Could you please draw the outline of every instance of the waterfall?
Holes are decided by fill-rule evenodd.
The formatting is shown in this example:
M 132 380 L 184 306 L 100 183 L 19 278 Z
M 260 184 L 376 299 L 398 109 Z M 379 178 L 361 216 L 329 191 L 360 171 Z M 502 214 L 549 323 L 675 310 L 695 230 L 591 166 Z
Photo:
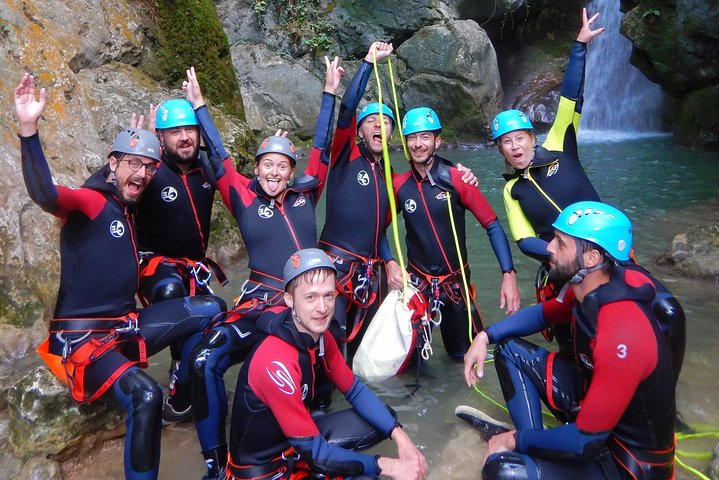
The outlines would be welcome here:
M 620 33 L 620 23 L 623 15 L 620 10 L 619 0 L 592 0 L 586 8 L 590 16 L 596 12 L 600 12 L 600 16 L 594 26 L 604 26 L 605 31 L 591 42 L 588 48 L 581 131 L 610 131 L 620 135 L 634 133 L 660 132 L 662 128 L 662 116 L 667 98 L 658 85 L 651 82 L 635 67 L 629 63 L 632 46 L 632 42 Z

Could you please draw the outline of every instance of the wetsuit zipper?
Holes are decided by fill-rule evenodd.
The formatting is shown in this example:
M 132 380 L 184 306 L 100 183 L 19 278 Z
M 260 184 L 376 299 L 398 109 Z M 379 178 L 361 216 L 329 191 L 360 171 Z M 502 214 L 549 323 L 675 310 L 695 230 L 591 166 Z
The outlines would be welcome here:
M 539 185 L 534 179 L 531 175 L 530 170 L 531 167 L 528 167 L 526 171 L 525 177 L 532 183 L 540 194 L 558 211 L 556 212 L 561 212 L 562 210 L 553 200 Z
M 203 255 L 207 248 L 206 241 L 202 232 L 202 227 L 199 219 L 197 213 L 195 205 L 192 194 L 191 194 L 187 180 L 187 174 L 181 174 L 183 184 L 188 195 L 193 214 L 198 231 L 199 236 L 201 241 L 203 253 Z
M 432 220 L 432 216 L 430 214 L 428 210 L 427 205 L 422 186 L 423 178 L 418 185 L 420 194 L 425 212 L 427 216 L 428 221 L 430 225 L 435 239 L 446 264 L 450 272 L 454 271 L 450 263 L 439 239 L 436 228 Z

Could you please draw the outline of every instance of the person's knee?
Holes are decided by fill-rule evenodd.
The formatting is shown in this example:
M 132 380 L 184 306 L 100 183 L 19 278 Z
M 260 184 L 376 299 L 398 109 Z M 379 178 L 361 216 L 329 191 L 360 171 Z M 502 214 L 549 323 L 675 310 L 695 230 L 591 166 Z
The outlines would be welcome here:
M 191 355 L 190 369 L 193 379 L 205 378 L 208 369 L 214 369 L 217 364 L 217 358 L 221 353 L 222 348 L 227 346 L 229 339 L 225 331 L 221 327 L 212 329 L 203 339 L 197 347 L 193 351 Z
M 207 316 L 211 318 L 223 312 L 227 312 L 227 306 L 224 300 L 213 295 L 197 295 L 199 296 L 188 297 L 186 301 L 191 310 L 193 315 L 200 315 Z
M 515 452 L 500 452 L 489 456 L 482 471 L 482 476 L 483 480 L 529 480 L 525 459 L 519 454 Z
M 152 303 L 156 303 L 177 298 L 181 298 L 187 295 L 187 292 L 181 278 L 178 276 L 173 276 L 173 277 L 166 279 L 155 286 L 152 291 L 152 295 L 151 299 Z

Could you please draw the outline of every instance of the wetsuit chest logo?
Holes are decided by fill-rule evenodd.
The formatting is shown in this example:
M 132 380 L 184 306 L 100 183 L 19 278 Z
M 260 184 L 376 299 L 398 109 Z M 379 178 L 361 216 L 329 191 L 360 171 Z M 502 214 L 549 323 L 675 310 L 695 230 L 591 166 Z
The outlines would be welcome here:
M 261 218 L 267 219 L 271 218 L 274 214 L 274 210 L 265 205 L 261 205 L 258 209 L 258 216 Z
M 281 361 L 273 361 L 270 366 L 266 368 L 269 377 L 277 386 L 281 392 L 287 395 L 293 395 L 296 391 L 296 387 L 290 374 L 286 366 Z
M 448 196 L 447 192 L 440 192 L 439 194 L 435 196 L 436 199 L 440 201 L 446 202 L 448 198 Z
M 168 186 L 162 189 L 161 196 L 162 200 L 169 203 L 175 201 L 178 195 L 177 191 L 174 187 Z
M 557 173 L 559 169 L 559 162 L 556 162 L 550 166 L 547 172 L 546 176 L 549 177 L 550 177 Z
M 585 367 L 589 369 L 589 370 L 593 370 L 594 366 L 592 361 L 591 360 L 585 353 L 581 353 L 579 356 L 580 361 L 585 365 Z
M 297 199 L 292 206 L 293 207 L 297 207 L 304 206 L 306 203 L 306 199 L 305 197 L 301 197 Z
M 205 189 L 209 189 L 211 188 L 211 184 L 208 182 L 206 182 L 202 184 L 202 188 Z
M 412 213 L 415 211 L 417 207 L 416 203 L 413 199 L 409 199 L 405 201 L 404 207 L 406 212 L 408 213 Z
M 362 186 L 366 186 L 370 184 L 370 177 L 369 175 L 366 171 L 362 170 L 357 174 L 357 179 L 358 183 Z
M 114 220 L 110 225 L 110 233 L 113 237 L 117 238 L 121 238 L 124 234 L 125 230 L 125 227 L 123 223 L 119 220 Z
M 302 399 L 305 400 L 307 396 L 309 389 L 308 385 L 306 383 L 302 385 L 302 390 L 301 388 L 302 394 Z

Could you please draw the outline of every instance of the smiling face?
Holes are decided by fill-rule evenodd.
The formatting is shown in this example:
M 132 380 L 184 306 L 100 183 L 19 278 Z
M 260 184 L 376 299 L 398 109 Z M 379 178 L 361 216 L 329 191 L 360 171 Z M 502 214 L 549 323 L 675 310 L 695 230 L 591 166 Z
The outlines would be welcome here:
M 159 163 L 153 159 L 147 157 L 129 154 L 123 154 L 120 160 L 114 155 L 109 156 L 109 162 L 111 170 L 114 173 L 117 195 L 125 205 L 132 205 L 136 203 L 152 178 L 152 175 L 147 173 L 147 166 L 152 166 L 157 167 Z M 130 167 L 131 162 L 134 163 L 139 162 L 143 165 L 134 172 Z
M 534 147 L 536 143 L 536 137 L 530 130 L 517 130 L 502 135 L 497 141 L 497 145 L 500 152 L 504 157 L 506 162 L 514 168 L 518 170 L 523 170 L 530 165 L 534 157 Z
M 326 331 L 332 319 L 335 307 L 336 287 L 335 275 L 328 269 L 318 269 L 307 272 L 297 279 L 294 287 L 284 294 L 286 304 L 295 311 L 293 318 L 298 330 L 311 335 L 316 342 L 320 335 Z
M 429 131 L 407 134 L 406 139 L 409 154 L 412 162 L 419 164 L 427 164 L 441 144 L 441 138 L 433 132 Z
M 382 144 L 380 118 L 379 114 L 372 114 L 364 118 L 358 129 L 358 135 L 365 143 L 376 158 L 382 155 Z M 392 121 L 388 115 L 384 115 L 384 121 L 383 125 L 386 138 L 388 142 L 392 134 Z
M 159 138 L 165 154 L 178 165 L 189 165 L 193 160 L 197 158 L 199 150 L 199 129 L 195 126 L 183 126 L 179 127 L 159 130 Z
M 270 152 L 262 155 L 256 163 L 254 173 L 258 177 L 260 185 L 266 194 L 271 197 L 275 197 L 284 191 L 287 187 L 288 183 L 294 176 L 295 170 L 289 158 L 283 154 Z

